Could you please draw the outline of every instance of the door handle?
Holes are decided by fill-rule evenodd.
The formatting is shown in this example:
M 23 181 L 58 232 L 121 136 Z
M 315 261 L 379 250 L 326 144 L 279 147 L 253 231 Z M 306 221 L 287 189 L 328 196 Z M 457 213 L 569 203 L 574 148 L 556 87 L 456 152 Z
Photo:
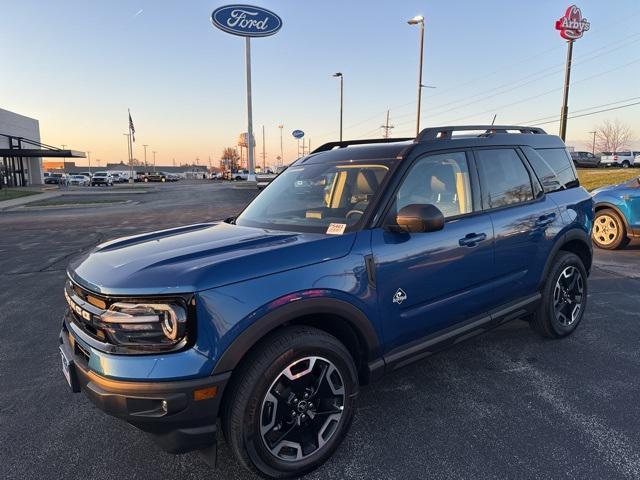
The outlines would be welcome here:
M 549 214 L 540 216 L 536 221 L 534 225 L 538 228 L 548 227 L 547 226 L 555 221 L 556 215 L 555 213 L 551 213 Z
M 469 247 L 475 247 L 479 242 L 484 241 L 487 237 L 485 233 L 471 233 L 462 238 L 459 241 L 459 245 Z

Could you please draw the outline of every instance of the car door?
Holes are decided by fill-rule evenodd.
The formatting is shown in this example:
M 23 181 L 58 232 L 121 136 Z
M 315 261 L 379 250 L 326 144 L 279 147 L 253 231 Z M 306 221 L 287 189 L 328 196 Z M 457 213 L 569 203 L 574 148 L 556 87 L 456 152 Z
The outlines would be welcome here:
M 495 303 L 494 308 L 523 298 L 535 292 L 543 269 L 561 223 L 559 207 L 543 190 L 538 179 L 521 151 L 512 147 L 475 149 L 474 154 L 481 184 L 483 208 L 489 214 L 493 225 L 495 238 L 494 244 L 495 256 L 493 271 L 496 277 L 492 299 Z
M 372 230 L 372 249 L 379 306 L 387 351 L 397 349 L 478 315 L 482 315 L 486 310 L 488 289 L 486 282 L 490 277 L 493 260 L 493 230 L 489 216 L 482 213 L 476 204 L 479 198 L 477 176 L 469 151 L 454 151 L 446 153 L 427 155 L 416 159 L 404 177 L 393 198 L 384 219 L 385 226 Z M 399 232 L 392 229 L 397 211 L 409 204 L 433 204 L 441 210 L 446 218 L 444 228 L 439 231 L 420 233 Z

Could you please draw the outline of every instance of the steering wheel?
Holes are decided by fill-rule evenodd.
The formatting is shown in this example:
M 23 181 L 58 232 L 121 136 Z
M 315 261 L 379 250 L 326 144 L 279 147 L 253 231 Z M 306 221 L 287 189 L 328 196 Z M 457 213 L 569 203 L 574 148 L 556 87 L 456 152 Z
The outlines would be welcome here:
M 361 210 L 357 209 L 353 209 L 349 211 L 348 211 L 345 216 L 345 219 L 347 219 L 352 215 L 360 214 L 358 215 L 364 215 L 364 212 Z

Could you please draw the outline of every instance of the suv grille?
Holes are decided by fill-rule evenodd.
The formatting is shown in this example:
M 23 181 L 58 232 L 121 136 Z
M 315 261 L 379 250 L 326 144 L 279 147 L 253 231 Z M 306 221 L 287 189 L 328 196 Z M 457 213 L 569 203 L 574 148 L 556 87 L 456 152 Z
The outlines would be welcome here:
M 108 302 L 106 298 L 102 298 L 92 293 L 69 281 L 68 280 L 65 289 L 65 296 L 71 313 L 70 318 L 72 322 L 84 332 L 93 338 L 101 342 L 107 341 L 107 337 L 104 331 L 97 327 L 96 317 L 103 313 L 108 306 Z

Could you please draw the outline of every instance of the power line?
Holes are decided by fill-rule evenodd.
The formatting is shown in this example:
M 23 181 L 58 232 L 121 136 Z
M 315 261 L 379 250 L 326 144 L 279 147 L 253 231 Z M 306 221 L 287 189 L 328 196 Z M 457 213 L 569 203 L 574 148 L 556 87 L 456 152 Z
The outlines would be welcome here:
M 522 77 L 517 80 L 505 83 L 476 94 L 471 95 L 454 101 L 432 107 L 429 110 L 430 114 L 439 115 L 462 108 L 466 108 L 471 104 L 481 102 L 488 98 L 492 98 L 523 87 L 527 85 L 547 78 L 554 74 L 561 73 L 564 68 L 564 63 L 559 63 L 542 69 Z M 640 38 L 636 38 L 628 43 L 627 40 L 640 36 L 640 32 L 629 35 L 604 45 L 584 54 L 580 60 L 573 62 L 574 66 L 587 63 L 611 52 L 635 43 L 640 41 Z M 479 77 L 462 84 L 445 90 L 430 96 L 432 98 L 470 83 L 477 83 L 477 80 L 491 75 L 494 73 Z M 561 47 L 556 47 L 546 50 L 515 64 L 510 64 L 511 67 L 527 62 L 531 59 Z M 395 115 L 394 118 L 404 118 L 410 116 L 414 116 L 412 112 L 407 114 Z M 376 117 L 373 116 L 368 119 L 346 128 L 348 128 L 365 123 Z M 393 107 L 390 109 L 397 109 L 415 103 L 414 101 L 400 106 Z M 459 103 L 465 103 L 456 107 L 451 107 L 452 104 L 457 104 Z M 469 103 L 468 100 L 473 100 L 479 97 L 479 99 Z M 403 125 L 411 122 L 406 122 L 398 125 Z M 490 95 L 486 93 L 498 92 Z
M 573 116 L 569 116 L 568 119 L 578 118 L 592 115 L 605 112 L 626 108 L 638 105 L 640 105 L 640 102 L 636 102 L 630 104 L 614 107 L 609 108 L 596 111 Z M 554 123 L 561 121 L 558 119 L 533 125 L 532 126 L 544 125 Z M 591 107 L 594 108 L 596 107 Z
M 596 108 L 606 107 L 617 104 L 635 100 L 640 99 L 640 97 L 633 97 L 625 99 L 595 106 L 580 109 L 572 111 L 572 113 L 577 113 L 582 112 Z M 553 115 L 551 115 L 535 119 L 524 122 L 517 122 L 515 123 L 526 125 L 537 125 L 533 122 L 538 122 L 540 121 L 552 119 L 557 117 L 557 113 Z

